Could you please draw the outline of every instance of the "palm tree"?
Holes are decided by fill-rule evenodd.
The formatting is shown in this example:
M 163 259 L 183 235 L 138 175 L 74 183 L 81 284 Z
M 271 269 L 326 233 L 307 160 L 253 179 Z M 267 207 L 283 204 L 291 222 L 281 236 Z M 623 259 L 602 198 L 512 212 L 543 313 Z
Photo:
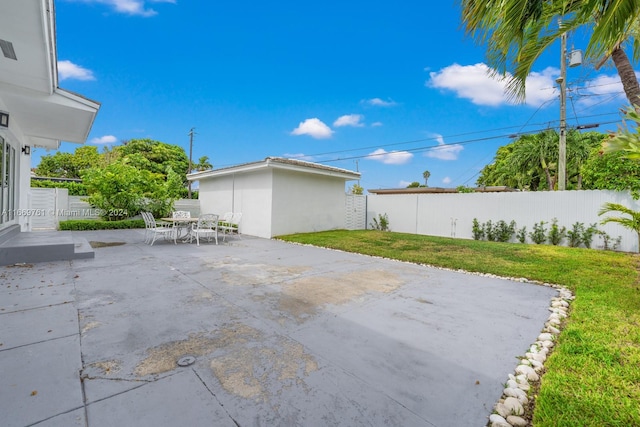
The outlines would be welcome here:
M 427 170 L 426 169 L 423 173 L 423 177 L 425 181 L 425 187 L 428 187 L 427 183 L 429 176 L 430 178 L 431 173 Z
M 564 34 L 579 28 L 593 28 L 584 57 L 594 59 L 601 65 L 611 58 L 621 79 L 628 101 L 640 111 L 640 88 L 631 63 L 623 48 L 630 45 L 634 60 L 640 59 L 640 44 L 636 42 L 640 12 L 640 3 L 636 0 L 585 0 L 581 1 L 569 0 L 461 0 L 462 16 L 467 33 L 480 43 L 486 43 L 488 61 L 495 74 L 505 76 L 510 73 L 507 90 L 510 95 L 521 101 L 525 99 L 525 84 L 535 62 L 544 51 Z M 560 26 L 555 24 L 561 18 Z
M 599 212 L 599 216 L 611 212 L 622 212 L 620 213 L 630 216 L 628 217 L 608 217 L 601 221 L 602 225 L 610 222 L 617 223 L 628 229 L 635 231 L 638 237 L 638 247 L 640 252 L 640 212 L 632 210 L 620 204 L 614 203 L 605 203 Z
M 626 113 L 626 118 L 636 122 L 636 132 L 632 132 L 625 126 L 619 129 L 615 136 L 603 142 L 603 152 L 608 153 L 621 151 L 625 152 L 625 157 L 638 161 L 640 160 L 640 131 L 637 130 L 640 125 L 640 114 L 632 108 L 629 108 Z
M 198 163 L 194 165 L 194 169 L 198 171 L 199 172 L 207 170 L 214 168 L 213 167 L 209 160 L 208 156 L 203 156 L 199 158 Z

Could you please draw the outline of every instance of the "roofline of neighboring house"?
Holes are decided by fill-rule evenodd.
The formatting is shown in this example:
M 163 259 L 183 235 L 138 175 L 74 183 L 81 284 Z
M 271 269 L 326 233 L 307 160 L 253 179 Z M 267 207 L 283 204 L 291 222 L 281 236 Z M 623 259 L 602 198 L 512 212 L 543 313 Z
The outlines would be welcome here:
M 457 188 L 427 187 L 409 187 L 407 188 L 375 189 L 367 189 L 369 193 L 382 195 L 391 194 L 427 194 L 450 193 L 459 193 Z M 488 186 L 485 187 L 470 188 L 473 192 L 514 192 L 519 190 L 504 186 Z
M 263 160 L 224 168 L 193 173 L 186 176 L 189 181 L 194 181 L 211 178 L 250 172 L 269 168 L 278 169 L 291 170 L 306 173 L 310 173 L 323 175 L 337 177 L 347 180 L 355 180 L 359 179 L 361 175 L 359 172 L 355 172 L 345 169 L 327 166 L 316 163 L 299 160 L 276 157 L 268 157 Z

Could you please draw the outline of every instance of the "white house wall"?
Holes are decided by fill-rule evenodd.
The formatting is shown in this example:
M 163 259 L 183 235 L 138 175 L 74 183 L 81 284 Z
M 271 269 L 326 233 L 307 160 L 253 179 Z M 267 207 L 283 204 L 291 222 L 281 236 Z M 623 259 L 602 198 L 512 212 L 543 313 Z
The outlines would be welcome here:
M 494 223 L 501 220 L 508 222 L 515 221 L 517 228 L 526 227 L 527 232 L 532 232 L 534 224 L 544 221 L 548 230 L 552 219 L 557 218 L 559 226 L 563 226 L 570 230 L 575 222 L 579 222 L 587 226 L 596 223 L 599 230 L 606 231 L 613 239 L 622 236 L 620 250 L 634 252 L 638 251 L 638 242 L 637 235 L 617 224 L 599 224 L 604 217 L 598 216 L 598 212 L 604 203 L 609 202 L 621 204 L 635 210 L 640 210 L 640 202 L 633 200 L 628 192 L 595 190 L 589 191 L 521 192 L 497 193 L 410 194 L 392 195 L 367 195 L 367 226 L 379 215 L 387 214 L 391 231 L 448 237 L 473 239 L 472 226 L 474 217 L 482 224 L 490 220 Z M 602 242 L 600 238 L 594 236 L 593 247 L 597 247 Z M 623 216 L 619 213 L 611 213 L 610 216 Z
M 25 138 L 18 124 L 10 116 L 9 121 L 9 128 L 0 128 L 0 136 L 16 150 L 16 178 L 17 180 L 15 189 L 16 193 L 15 208 L 17 214 L 24 213 L 29 207 L 30 176 L 31 160 L 31 156 L 22 153 Z M 30 219 L 28 215 L 16 215 L 14 219 L 0 225 L 0 229 L 16 224 L 20 225 L 22 231 L 30 231 Z M 7 111 L 6 106 L 0 96 L 0 110 Z
M 272 237 L 271 230 L 272 206 L 271 192 L 272 178 L 270 170 L 261 170 L 256 172 L 202 179 L 199 183 L 199 189 L 200 209 L 201 213 L 215 213 L 221 215 L 227 212 L 238 212 L 242 213 L 240 228 L 241 233 L 254 236 L 268 238 Z
M 275 169 L 273 176 L 273 205 L 272 236 L 303 232 L 311 232 L 345 228 L 345 179 L 315 174 Z

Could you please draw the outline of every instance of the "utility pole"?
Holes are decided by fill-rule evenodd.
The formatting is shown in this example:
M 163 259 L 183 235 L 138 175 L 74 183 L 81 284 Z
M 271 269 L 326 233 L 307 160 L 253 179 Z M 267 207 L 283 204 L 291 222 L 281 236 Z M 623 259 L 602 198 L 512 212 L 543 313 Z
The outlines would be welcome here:
M 560 121 L 559 144 L 558 173 L 558 191 L 566 190 L 567 178 L 566 167 L 567 163 L 566 154 L 566 137 L 567 133 L 566 114 L 567 70 L 567 61 L 569 67 L 575 67 L 582 64 L 582 51 L 578 49 L 572 49 L 569 56 L 567 54 L 567 35 L 566 32 L 561 35 L 561 59 L 560 76 L 556 81 L 560 86 Z M 561 26 L 561 20 L 559 20 L 559 26 Z
M 193 168 L 192 157 L 192 148 L 193 144 L 194 130 L 196 128 L 191 128 L 189 133 L 187 134 L 190 136 L 189 157 L 189 167 L 188 174 L 192 173 Z M 188 199 L 192 199 L 191 182 L 192 181 L 188 181 Z
M 558 190 L 562 191 L 566 189 L 566 50 L 567 36 L 564 32 L 561 37 L 561 58 L 560 77 L 556 80 L 560 85 L 560 122 L 559 145 L 558 174 Z

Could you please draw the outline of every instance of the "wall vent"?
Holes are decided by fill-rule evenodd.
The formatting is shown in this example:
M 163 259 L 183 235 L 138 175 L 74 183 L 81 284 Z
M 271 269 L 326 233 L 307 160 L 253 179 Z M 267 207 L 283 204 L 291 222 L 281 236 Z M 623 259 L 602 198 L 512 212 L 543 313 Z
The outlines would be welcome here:
M 5 57 L 10 59 L 17 60 L 17 59 L 13 45 L 11 42 L 1 39 L 0 40 L 0 48 L 2 52 Z

